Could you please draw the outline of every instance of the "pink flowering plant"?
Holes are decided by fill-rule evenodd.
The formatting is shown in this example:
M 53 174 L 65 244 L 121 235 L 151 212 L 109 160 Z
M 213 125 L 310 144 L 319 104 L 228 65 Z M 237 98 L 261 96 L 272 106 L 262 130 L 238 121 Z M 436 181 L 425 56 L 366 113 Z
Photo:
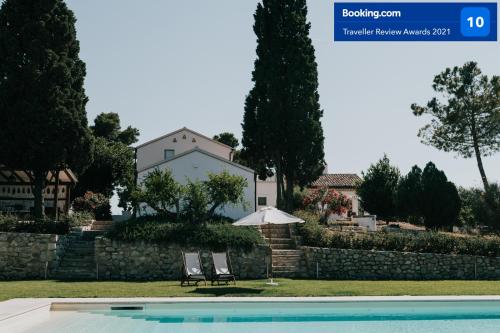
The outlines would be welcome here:
M 323 221 L 326 221 L 331 214 L 343 215 L 352 210 L 352 200 L 342 193 L 327 187 L 322 187 L 320 188 L 309 189 L 304 197 L 302 204 L 305 209 L 322 214 Z

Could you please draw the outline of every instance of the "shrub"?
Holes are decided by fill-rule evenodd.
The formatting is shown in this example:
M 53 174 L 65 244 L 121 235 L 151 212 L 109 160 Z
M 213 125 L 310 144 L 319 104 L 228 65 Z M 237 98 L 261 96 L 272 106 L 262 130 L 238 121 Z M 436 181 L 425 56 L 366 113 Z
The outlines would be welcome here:
M 0 231 L 7 232 L 9 232 L 15 230 L 15 225 L 17 224 L 17 220 L 16 216 L 9 214 L 1 214 L 0 212 Z
M 96 219 L 100 220 L 104 220 L 111 219 L 111 208 L 110 203 L 108 198 L 102 194 L 88 191 L 84 196 L 75 198 L 73 202 L 73 207 L 74 211 L 79 212 L 85 212 L 92 213 Z
M 86 226 L 89 225 L 94 219 L 94 217 L 92 213 L 86 212 L 74 212 L 71 214 L 61 216 L 60 221 L 62 222 L 66 222 L 71 227 L 69 228 L 76 227 Z
M 65 234 L 69 233 L 70 226 L 67 221 L 63 221 L 55 222 L 51 220 L 47 219 L 39 219 L 35 221 L 32 217 L 26 217 L 21 220 L 17 217 L 13 215 L 6 214 L 0 214 L 0 232 L 30 233 L 47 234 Z
M 453 254 L 470 255 L 493 256 L 500 256 L 500 237 L 489 237 L 469 236 L 465 237 L 455 236 L 450 234 L 437 232 L 418 232 L 414 233 L 406 232 L 388 232 L 366 233 L 342 232 L 333 231 L 323 227 L 318 224 L 317 220 L 304 218 L 304 215 L 300 217 L 307 221 L 299 227 L 299 232 L 302 236 L 304 245 L 318 247 L 351 249 L 427 253 Z
M 247 250 L 251 249 L 254 245 L 261 244 L 263 241 L 256 229 L 245 227 L 238 227 L 225 223 L 210 223 L 206 225 L 195 225 L 191 223 L 182 223 L 162 222 L 147 220 L 140 218 L 116 224 L 114 228 L 107 236 L 113 239 L 128 241 L 144 241 L 165 244 L 177 244 L 183 246 L 195 246 L 201 248 L 209 248 L 215 250 L 224 250 L 229 247 L 238 249 Z

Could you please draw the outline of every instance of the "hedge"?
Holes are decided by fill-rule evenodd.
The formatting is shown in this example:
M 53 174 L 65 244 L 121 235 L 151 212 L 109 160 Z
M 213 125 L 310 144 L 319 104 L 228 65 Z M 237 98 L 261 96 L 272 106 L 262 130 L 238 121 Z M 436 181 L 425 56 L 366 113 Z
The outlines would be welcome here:
M 144 241 L 165 244 L 177 244 L 183 246 L 194 246 L 200 248 L 206 248 L 214 250 L 224 250 L 230 247 L 236 249 L 249 250 L 254 246 L 263 243 L 263 239 L 255 228 L 243 227 L 237 227 L 227 223 L 220 223 L 194 224 L 186 222 L 169 222 L 139 219 L 134 219 L 116 224 L 112 231 L 107 234 L 108 238 L 125 241 Z
M 299 227 L 299 231 L 303 239 L 303 245 L 317 247 L 351 249 L 427 253 L 452 254 L 468 255 L 491 256 L 495 257 L 500 255 L 500 237 L 461 236 L 453 235 L 446 233 L 425 231 L 413 233 L 405 232 L 390 232 L 362 233 L 334 231 L 328 229 L 318 223 L 314 214 L 295 212 L 307 221 Z

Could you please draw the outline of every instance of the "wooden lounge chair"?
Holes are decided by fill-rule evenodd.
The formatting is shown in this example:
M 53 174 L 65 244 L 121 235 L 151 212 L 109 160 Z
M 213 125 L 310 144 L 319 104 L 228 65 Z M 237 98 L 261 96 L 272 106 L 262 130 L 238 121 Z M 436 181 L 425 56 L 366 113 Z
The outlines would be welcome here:
M 182 252 L 183 262 L 183 269 L 181 281 L 181 286 L 183 286 L 185 282 L 189 286 L 191 282 L 195 282 L 195 285 L 198 285 L 199 282 L 204 282 L 206 287 L 207 284 L 205 275 L 204 275 L 200 257 L 199 252 L 193 253 L 186 253 Z
M 233 275 L 229 257 L 226 252 L 218 253 L 212 253 L 212 260 L 213 264 L 212 267 L 211 284 L 213 285 L 215 281 L 219 285 L 221 281 L 227 284 L 232 280 L 236 286 L 236 282 L 234 274 Z

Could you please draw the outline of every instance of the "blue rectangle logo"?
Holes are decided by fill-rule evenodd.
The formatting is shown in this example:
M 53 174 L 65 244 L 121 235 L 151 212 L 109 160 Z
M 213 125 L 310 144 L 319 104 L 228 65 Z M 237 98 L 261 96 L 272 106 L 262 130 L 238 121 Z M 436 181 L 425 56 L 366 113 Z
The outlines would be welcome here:
M 334 41 L 497 41 L 497 4 L 492 2 L 483 3 L 394 3 L 336 2 L 334 6 Z

